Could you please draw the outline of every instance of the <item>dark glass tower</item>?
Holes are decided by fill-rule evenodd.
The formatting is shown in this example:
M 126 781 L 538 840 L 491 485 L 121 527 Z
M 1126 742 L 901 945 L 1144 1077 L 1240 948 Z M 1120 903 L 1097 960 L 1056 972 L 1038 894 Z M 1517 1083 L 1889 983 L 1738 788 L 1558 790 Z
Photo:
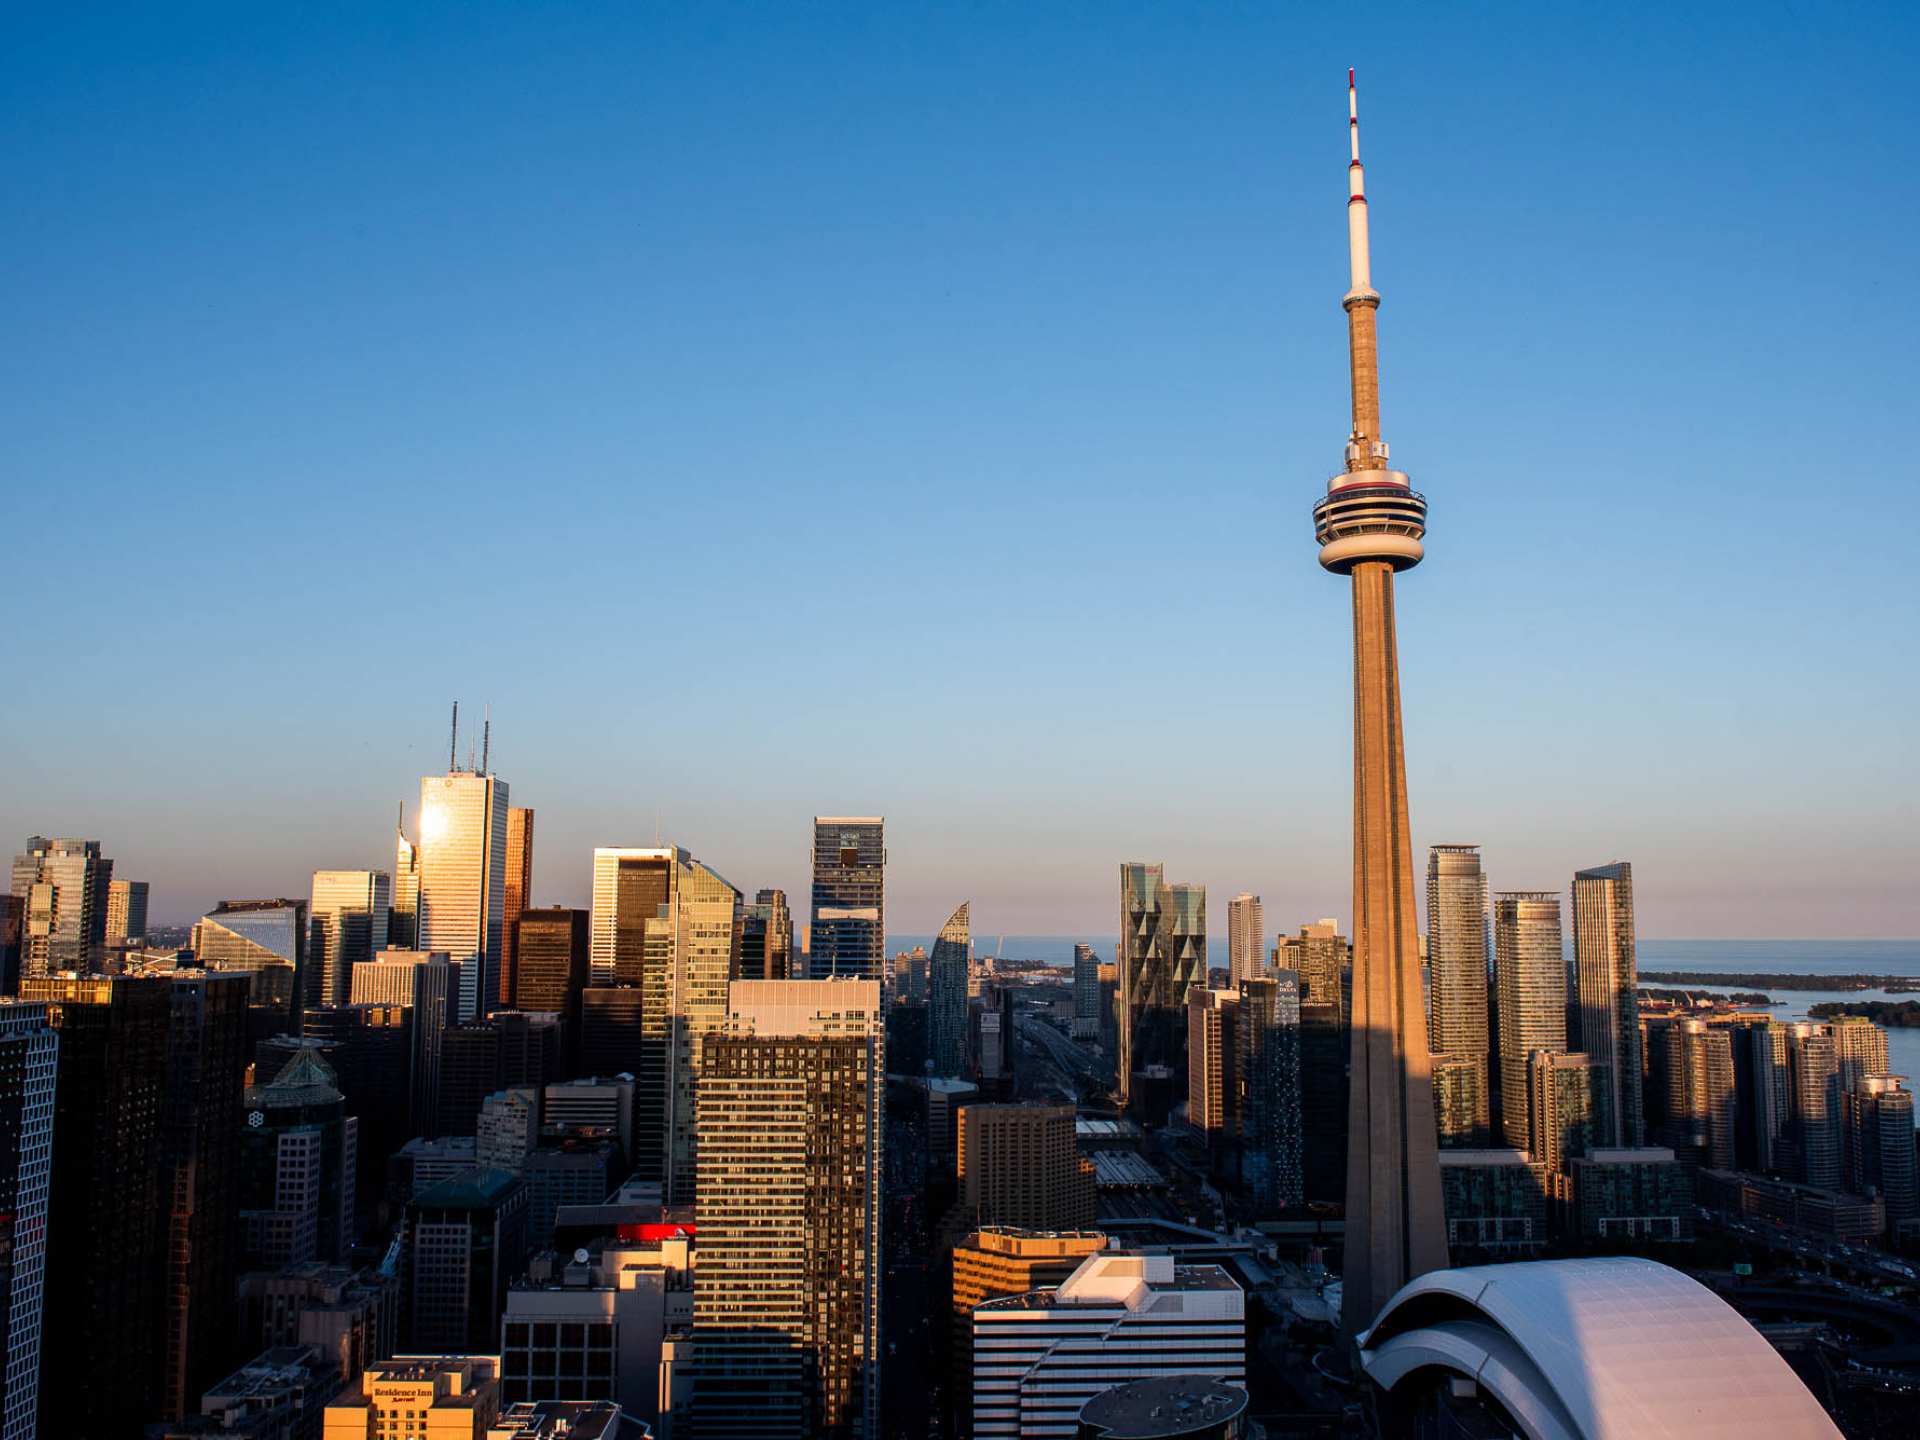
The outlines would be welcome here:
M 156 1411 L 155 1381 L 165 1329 L 161 1303 L 164 1129 L 172 984 L 166 977 L 45 977 L 23 979 L 22 999 L 47 1001 L 51 1024 L 60 1034 L 42 1345 L 40 1434 L 79 1437 L 133 1436 Z

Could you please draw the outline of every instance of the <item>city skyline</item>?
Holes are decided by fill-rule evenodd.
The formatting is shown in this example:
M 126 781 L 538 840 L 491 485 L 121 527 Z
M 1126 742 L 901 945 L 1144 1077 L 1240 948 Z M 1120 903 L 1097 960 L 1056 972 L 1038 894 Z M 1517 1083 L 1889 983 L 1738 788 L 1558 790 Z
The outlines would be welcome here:
M 52 14 L 3 61 L 19 122 L 19 209 L 0 223 L 16 359 L 0 398 L 12 523 L 115 557 L 62 597 L 62 624 L 8 628 L 0 657 L 48 691 L 75 691 L 110 650 L 137 653 L 140 683 L 163 690 L 216 655 L 251 667 L 212 722 L 199 707 L 77 707 L 55 728 L 23 705 L 0 717 L 0 751 L 31 756 L 0 797 L 0 833 L 100 835 L 173 923 L 227 895 L 295 893 L 311 869 L 388 867 L 376 822 L 443 763 L 445 702 L 495 703 L 497 764 L 540 815 L 540 902 L 584 903 L 584 854 L 665 834 L 740 880 L 804 894 L 806 816 L 854 811 L 891 819 L 895 928 L 927 932 L 967 893 L 981 933 L 1085 930 L 1106 913 L 1112 860 L 1150 854 L 1223 895 L 1262 893 L 1274 917 L 1344 913 L 1342 717 L 1311 697 L 1345 689 L 1344 622 L 1300 562 L 1340 317 L 1313 303 L 1339 271 L 1316 219 L 1330 193 L 1319 134 L 1330 83 L 1368 45 L 1377 121 L 1404 137 L 1375 178 L 1418 226 L 1382 243 L 1404 305 L 1389 337 L 1391 430 L 1444 508 L 1445 554 L 1403 627 L 1415 843 L 1478 841 L 1497 887 L 1538 888 L 1600 859 L 1632 857 L 1646 936 L 1920 937 L 1905 735 L 1920 676 L 1875 662 L 1914 628 L 1915 596 L 1888 571 L 1806 543 L 1810 500 L 1908 525 L 1917 494 L 1885 471 L 1831 463 L 1856 414 L 1899 413 L 1915 298 L 1892 286 L 1872 327 L 1842 323 L 1834 276 L 1899 273 L 1919 196 L 1910 8 L 1795 17 L 1443 15 L 1173 15 L 1120 7 L 1097 31 L 1057 14 L 766 18 L 716 39 L 688 21 L 488 15 L 452 33 L 423 17 L 309 27 L 272 12 L 99 32 Z M 407 695 L 339 690 L 323 712 L 282 703 L 304 674 L 382 653 L 409 622 L 435 636 L 410 654 Z M 1094 703 L 1141 653 L 1178 646 L 1206 704 L 1149 710 Z M 643 627 L 660 592 L 701 622 L 659 637 L 645 681 L 603 664 L 608 626 Z M 845 597 L 810 575 L 866 573 L 903 568 L 856 654 L 839 644 Z M 322 545 L 346 512 L 385 536 L 466 527 L 461 566 L 391 544 Z M 1137 589 L 1171 523 L 1205 559 L 1144 605 Z M 1520 651 L 1539 668 L 1495 707 L 1461 658 Z M 1672 296 L 1694 282 L 1729 289 L 1708 360 Z M 634 539 L 700 518 L 736 518 L 655 556 L 633 586 Z M 1181 756 L 1181 783 L 1156 794 L 1120 781 L 1143 753 Z M 1875 195 L 1875 224 L 1836 228 L 1815 193 Z M 22 587 L 53 583 L 53 550 L 24 548 Z M 295 516 L 296 545 L 259 544 L 263 515 Z M 578 84 L 526 88 L 529 55 Z M 156 604 L 155 574 L 180 564 L 195 576 Z M 500 663 L 514 650 L 540 656 L 538 687 Z M 1529 320 L 1516 295 L 1554 296 L 1550 324 Z
M 1836 268 L 1897 273 L 1920 149 L 1897 27 L 1651 15 L 1632 28 L 1527 12 L 1351 18 L 1150 7 L 600 11 L 588 6 L 194 16 L 93 25 L 39 18 L 0 72 L 22 90 L 27 204 L 0 225 L 20 355 L 0 402 L 34 480 L 9 502 L 26 610 L 0 644 L 21 685 L 0 819 L 19 835 L 0 923 L 0 1440 L 398 1435 L 963 1440 L 1082 1433 L 1690 1436 L 1715 1426 L 1824 1440 L 1900 1431 L 1920 1377 L 1920 1198 L 1912 1067 L 1920 938 L 1910 746 L 1912 590 L 1806 507 L 1920 520 L 1899 466 L 1832 464 L 1863 404 L 1903 414 L 1904 291 L 1861 326 L 1827 297 Z M 1849 135 L 1818 102 L 1865 93 L 1863 143 L 1801 175 L 1799 147 Z M 1882 211 L 1852 227 L 1808 200 L 1880 168 Z M 1335 189 L 1328 55 L 1344 49 L 1348 148 Z M 208 662 L 250 683 L 169 705 L 165 687 Z M 1356 67 L 1395 138 L 1363 169 Z M 406 655 L 304 707 L 313 672 Z M 1871 53 L 1836 87 L 1820 65 L 1840 38 Z M 452 736 L 427 745 L 414 713 L 452 700 Z M 1348 265 L 1322 264 L 1338 206 Z M 1680 62 L 1715 41 L 1710 84 Z

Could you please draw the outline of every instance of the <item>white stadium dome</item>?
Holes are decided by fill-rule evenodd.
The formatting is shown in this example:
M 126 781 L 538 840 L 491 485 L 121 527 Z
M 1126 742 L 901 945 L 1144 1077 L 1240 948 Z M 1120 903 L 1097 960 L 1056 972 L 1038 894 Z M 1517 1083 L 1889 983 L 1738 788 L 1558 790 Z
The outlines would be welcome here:
M 1528 1440 L 1661 1440 L 1665 1437 L 1790 1440 L 1839 1440 L 1840 1432 L 1788 1365 L 1753 1327 L 1711 1291 L 1675 1269 L 1644 1259 L 1607 1258 L 1466 1267 L 1425 1273 L 1399 1290 L 1360 1339 L 1363 1372 L 1388 1396 L 1412 1376 L 1414 1391 L 1440 1379 L 1471 1381 L 1506 1410 Z

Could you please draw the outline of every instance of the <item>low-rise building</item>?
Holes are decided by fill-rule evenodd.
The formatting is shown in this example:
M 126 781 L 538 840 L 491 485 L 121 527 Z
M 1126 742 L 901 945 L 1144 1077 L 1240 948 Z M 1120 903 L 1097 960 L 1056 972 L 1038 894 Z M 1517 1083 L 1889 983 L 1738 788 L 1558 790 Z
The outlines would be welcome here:
M 1691 1173 L 1669 1147 L 1600 1148 L 1572 1161 L 1573 1215 L 1569 1229 L 1586 1241 L 1691 1241 L 1695 1234 L 1695 1211 Z
M 498 1357 L 485 1355 L 443 1355 L 435 1356 L 397 1356 L 372 1367 L 325 1408 L 323 1440 L 469 1440 L 486 1440 L 501 1410 Z
M 634 1418 L 652 1422 L 661 1420 L 662 1394 L 671 1396 L 664 1347 L 667 1338 L 692 1324 L 695 1245 L 693 1225 L 662 1222 L 637 1228 L 634 1237 L 562 1254 L 548 1251 L 532 1258 L 526 1276 L 509 1288 L 502 1332 L 503 1395 L 508 1404 L 549 1400 L 612 1400 Z
M 199 1414 L 177 1421 L 147 1426 L 147 1440 L 198 1440 L 202 1437 L 220 1436 L 232 1440 L 321 1440 L 325 1407 L 343 1389 L 343 1381 L 326 1356 L 310 1345 L 272 1347 L 203 1394 Z
M 1171 1256 L 1107 1251 L 1087 1258 L 1059 1287 L 986 1301 L 973 1310 L 972 1408 L 975 1438 L 1074 1434 L 1081 1408 L 1097 1394 L 1151 1370 L 1161 1374 L 1205 1376 L 1245 1388 L 1245 1294 L 1224 1269 L 1216 1265 L 1180 1266 Z
M 1526 1151 L 1514 1148 L 1442 1149 L 1438 1155 L 1448 1246 L 1456 1264 L 1467 1252 L 1484 1252 L 1509 1258 L 1539 1251 L 1547 1241 L 1548 1186 L 1545 1166 L 1535 1163 Z
M 1707 1169 L 1700 1172 L 1697 1187 L 1698 1203 L 1705 1208 L 1727 1214 L 1753 1218 L 1816 1237 L 1850 1243 L 1871 1242 L 1885 1230 L 1885 1208 L 1879 1197 L 1867 1198 L 1836 1190 L 1753 1175 L 1744 1172 Z

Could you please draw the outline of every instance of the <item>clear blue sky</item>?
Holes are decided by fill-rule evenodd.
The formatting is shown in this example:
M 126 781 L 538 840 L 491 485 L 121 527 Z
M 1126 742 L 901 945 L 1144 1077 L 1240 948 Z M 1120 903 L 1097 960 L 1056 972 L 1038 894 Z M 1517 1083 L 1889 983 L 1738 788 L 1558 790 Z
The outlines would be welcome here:
M 1480 841 L 1496 888 L 1563 888 L 1576 865 L 1632 858 L 1647 936 L 1918 936 L 1914 231 L 1920 214 L 1920 11 L 1909 5 L 1347 6 L 951 4 L 52 6 L 14 14 L 0 63 L 0 489 L 4 489 L 0 849 L 30 831 L 98 836 L 171 920 L 232 894 L 303 893 L 312 867 L 388 862 L 392 810 L 444 756 L 447 703 L 494 704 L 496 768 L 538 813 L 539 898 L 584 902 L 590 846 L 672 838 L 750 888 L 802 888 L 811 814 L 884 812 L 891 822 L 891 929 L 930 930 L 967 897 L 979 932 L 1112 932 L 1117 861 L 1158 858 L 1214 896 L 1261 891 L 1273 928 L 1349 909 L 1349 627 L 1345 586 L 1316 568 L 1308 514 L 1344 442 L 1344 68 L 1360 66 L 1390 442 L 1433 506 L 1428 559 L 1399 592 L 1415 842 Z

